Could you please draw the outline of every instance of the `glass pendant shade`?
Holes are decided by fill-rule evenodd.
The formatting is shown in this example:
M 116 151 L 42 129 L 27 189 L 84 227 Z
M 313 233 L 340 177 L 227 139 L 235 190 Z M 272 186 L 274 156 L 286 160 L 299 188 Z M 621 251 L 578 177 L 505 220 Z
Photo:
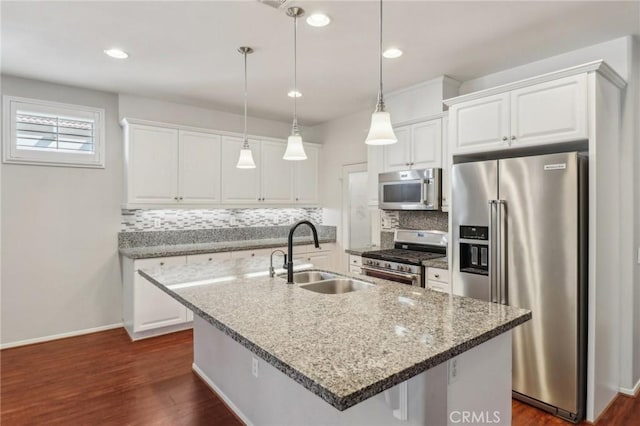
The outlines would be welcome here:
M 299 134 L 294 134 L 288 137 L 287 146 L 283 159 L 286 160 L 295 161 L 306 160 L 307 158 L 304 148 L 302 138 Z
M 243 147 L 240 151 L 239 158 L 236 167 L 242 169 L 251 169 L 256 168 L 255 162 L 254 162 L 251 149 L 248 147 Z
M 375 111 L 372 115 L 371 125 L 365 143 L 369 145 L 389 145 L 397 142 L 397 137 L 396 137 L 392 127 L 389 113 L 385 111 Z

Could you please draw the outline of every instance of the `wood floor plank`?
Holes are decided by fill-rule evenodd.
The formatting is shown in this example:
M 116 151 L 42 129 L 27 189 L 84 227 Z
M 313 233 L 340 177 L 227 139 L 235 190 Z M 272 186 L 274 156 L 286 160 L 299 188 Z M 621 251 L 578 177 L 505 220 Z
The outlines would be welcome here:
M 135 342 L 130 341 L 123 328 L 87 335 L 0 351 L 0 422 L 4 425 L 165 425 L 169 426 L 218 425 L 238 425 L 242 424 L 217 395 L 192 372 L 193 352 L 193 335 L 190 330 Z M 640 424 L 640 397 L 619 396 L 601 417 L 596 426 L 628 426 Z M 512 422 L 514 426 L 564 425 L 571 424 L 535 408 L 514 400 Z

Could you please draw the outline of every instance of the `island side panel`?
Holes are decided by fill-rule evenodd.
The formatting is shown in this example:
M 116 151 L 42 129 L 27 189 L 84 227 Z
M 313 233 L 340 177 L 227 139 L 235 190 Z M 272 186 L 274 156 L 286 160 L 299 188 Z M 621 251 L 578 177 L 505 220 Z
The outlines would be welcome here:
M 486 424 L 511 425 L 512 365 L 512 331 L 508 331 L 448 361 L 449 375 L 448 398 L 448 425 L 465 424 Z M 453 361 L 456 362 L 456 378 L 453 377 Z
M 257 357 L 247 349 L 201 318 L 197 316 L 194 321 L 194 371 L 219 394 L 245 423 L 259 425 L 338 425 L 366 424 L 370 426 L 404 426 L 441 425 L 447 422 L 447 370 L 445 362 L 407 381 L 406 400 L 401 397 L 401 384 L 379 394 L 343 411 L 338 410 L 272 366 Z M 252 360 L 255 356 L 258 361 L 258 378 L 252 376 Z M 403 408 L 406 413 L 406 420 L 399 419 L 402 415 Z

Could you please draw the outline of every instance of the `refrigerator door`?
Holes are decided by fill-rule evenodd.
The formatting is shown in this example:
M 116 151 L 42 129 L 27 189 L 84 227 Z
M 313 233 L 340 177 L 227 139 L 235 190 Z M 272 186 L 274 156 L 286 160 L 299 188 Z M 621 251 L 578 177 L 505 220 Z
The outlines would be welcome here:
M 503 253 L 500 263 L 503 301 L 510 305 L 532 310 L 532 320 L 514 329 L 513 334 L 513 390 L 517 392 L 570 413 L 582 412 L 580 368 L 579 333 L 579 318 L 581 314 L 579 229 L 580 225 L 578 153 L 548 155 L 499 160 L 499 188 Z
M 452 190 L 451 210 L 452 214 L 453 262 L 453 293 L 487 301 L 491 301 L 492 292 L 491 288 L 493 269 L 491 265 L 495 260 L 491 253 L 491 234 L 493 230 L 491 223 L 491 209 L 496 207 L 489 204 L 489 200 L 497 200 L 498 191 L 498 161 L 488 161 L 457 164 L 453 166 L 451 178 Z M 460 226 L 471 227 L 488 227 L 490 241 L 484 241 L 489 249 L 488 259 L 489 267 L 489 275 L 484 275 L 461 271 L 461 245 L 464 246 L 464 240 L 472 244 L 476 241 L 465 239 L 461 242 L 460 231 Z

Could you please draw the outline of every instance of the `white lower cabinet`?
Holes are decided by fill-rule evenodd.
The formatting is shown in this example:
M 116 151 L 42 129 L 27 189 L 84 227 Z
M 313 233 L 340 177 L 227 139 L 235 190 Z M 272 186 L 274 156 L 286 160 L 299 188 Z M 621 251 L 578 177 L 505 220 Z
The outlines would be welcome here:
M 448 269 L 442 269 L 438 268 L 428 267 L 426 270 L 426 288 L 446 293 L 451 293 L 451 288 Z
M 123 281 L 124 291 L 123 316 L 125 327 L 130 336 L 134 340 L 180 330 L 191 327 L 192 316 L 187 308 L 140 275 L 137 270 L 144 269 L 182 265 L 187 263 L 186 255 L 160 258 L 135 260 L 123 258 Z

